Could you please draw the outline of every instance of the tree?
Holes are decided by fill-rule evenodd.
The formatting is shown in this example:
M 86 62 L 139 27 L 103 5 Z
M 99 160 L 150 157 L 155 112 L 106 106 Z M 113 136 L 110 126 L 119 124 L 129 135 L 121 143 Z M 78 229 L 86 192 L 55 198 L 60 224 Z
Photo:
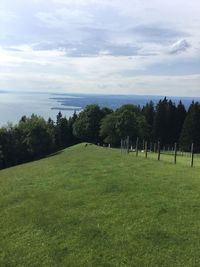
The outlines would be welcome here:
M 18 163 L 17 161 L 16 152 L 16 140 L 13 126 L 12 124 L 8 124 L 7 126 L 1 128 L 0 131 L 0 138 L 1 152 L 3 155 L 4 156 L 2 160 L 2 165 L 5 169 L 5 167 L 9 167 Z
M 94 104 L 95 105 L 89 105 L 80 113 L 73 126 L 73 134 L 80 140 L 81 140 L 94 143 L 100 142 L 99 141 L 100 123 L 104 115 L 102 111 L 99 106 Z
M 48 128 L 48 125 L 46 121 L 41 117 L 39 117 L 33 114 L 30 118 L 26 119 L 25 122 L 21 121 L 19 127 L 21 130 L 23 134 L 23 142 L 31 159 L 35 159 L 40 158 L 46 155 L 51 152 L 52 152 L 52 137 Z
M 154 138 L 154 140 L 160 140 L 163 145 L 174 144 L 175 140 L 176 142 L 176 133 L 177 132 L 176 127 L 176 121 L 177 109 L 174 103 L 170 100 L 168 101 L 165 96 L 164 100 L 160 100 L 156 106 L 156 110 L 153 128 Z
M 111 113 L 104 117 L 101 122 L 100 135 L 102 138 L 103 142 L 108 143 L 106 144 L 111 144 L 112 146 L 116 146 L 119 144 L 120 140 L 120 138 L 118 134 L 117 133 L 117 117 L 115 113 Z
M 193 102 L 190 106 L 188 112 L 188 113 L 184 122 L 181 134 L 180 141 L 181 148 L 186 151 L 189 151 L 192 143 L 194 143 L 194 147 L 196 152 L 199 152 L 200 150 L 200 105 L 197 101 L 196 103 Z
M 71 137 L 69 123 L 67 119 L 67 118 L 62 116 L 61 112 L 59 112 L 57 116 L 56 127 L 56 143 L 57 149 L 62 149 L 68 147 L 71 143 Z
M 0 168 L 4 167 L 3 166 L 3 157 L 2 146 L 0 144 Z
M 143 138 L 149 135 L 149 129 L 144 116 L 142 115 L 141 110 L 137 107 L 133 105 L 123 105 L 123 106 L 116 110 L 115 112 L 108 115 L 102 120 L 100 135 L 104 138 L 104 142 L 109 143 L 116 145 L 119 145 L 121 139 L 125 138 L 125 137 L 129 136 L 131 140 L 136 140 L 137 137 Z
M 130 105 L 124 105 L 118 109 L 116 111 L 117 120 L 117 124 L 116 126 L 117 132 L 120 138 L 124 138 L 129 135 L 130 139 L 135 139 L 137 138 L 139 133 L 138 124 L 138 118 L 139 114 L 141 116 L 139 109 L 136 106 L 132 105 L 128 104 Z
M 78 116 L 77 116 L 76 112 L 74 112 L 73 116 L 69 118 L 68 122 L 69 138 L 69 145 L 73 145 L 77 143 L 78 143 L 78 141 L 77 137 L 74 136 L 73 131 L 73 126 L 75 122 L 76 121 Z
M 149 136 L 148 139 L 151 140 L 153 139 L 153 130 L 154 120 L 155 114 L 154 103 L 151 101 L 145 105 L 142 109 L 142 113 L 144 116 L 148 125 Z
M 184 105 L 183 105 L 181 101 L 180 101 L 177 107 L 176 125 L 176 134 L 175 132 L 176 138 L 176 140 L 177 142 L 180 138 L 181 133 L 185 119 L 186 118 L 187 112 Z

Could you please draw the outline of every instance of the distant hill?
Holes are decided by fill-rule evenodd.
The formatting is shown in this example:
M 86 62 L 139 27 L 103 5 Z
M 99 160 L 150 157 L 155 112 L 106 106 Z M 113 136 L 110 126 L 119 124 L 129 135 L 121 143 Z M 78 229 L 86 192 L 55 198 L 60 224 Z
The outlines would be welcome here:
M 76 107 L 80 107 L 83 109 L 88 105 L 93 104 L 97 104 L 101 107 L 105 106 L 114 109 L 114 110 L 125 104 L 132 104 L 141 106 L 141 107 L 145 105 L 147 102 L 152 101 L 156 104 L 159 100 L 164 98 L 164 96 L 160 96 L 140 95 L 115 95 L 81 94 L 51 94 L 53 95 L 49 98 L 51 99 L 58 102 L 61 106 L 65 107 L 72 106 Z M 200 97 L 170 97 L 172 96 L 166 98 L 173 100 L 172 101 L 177 104 L 179 104 L 180 99 L 187 109 L 189 109 L 188 108 L 194 99 L 194 101 L 199 101 L 200 103 Z M 60 105 L 56 108 L 59 109 Z

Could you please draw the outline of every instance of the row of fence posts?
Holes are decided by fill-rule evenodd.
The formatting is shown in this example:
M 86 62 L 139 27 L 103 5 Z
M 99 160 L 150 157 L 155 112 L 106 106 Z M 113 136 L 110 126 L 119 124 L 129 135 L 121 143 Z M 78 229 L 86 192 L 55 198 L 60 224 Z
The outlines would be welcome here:
M 130 145 L 130 141 L 129 137 L 124 138 L 126 139 L 121 139 L 121 154 L 125 153 L 126 154 L 130 153 L 129 152 Z M 157 152 L 157 160 L 160 161 L 161 157 L 161 148 L 159 140 L 157 144 L 157 149 L 156 148 L 156 143 L 154 143 L 154 152 L 155 154 L 157 150 Z M 148 156 L 148 143 L 147 141 L 143 141 L 143 151 L 144 149 L 145 158 L 149 157 Z M 194 145 L 192 142 L 191 149 L 191 167 L 195 166 L 194 165 Z M 174 152 L 173 150 L 174 158 L 174 164 L 178 163 L 177 162 L 177 143 L 175 143 L 174 146 Z M 139 138 L 137 138 L 136 141 L 136 146 L 135 150 L 136 156 L 138 156 L 139 150 Z M 150 143 L 150 152 L 152 152 L 152 143 Z

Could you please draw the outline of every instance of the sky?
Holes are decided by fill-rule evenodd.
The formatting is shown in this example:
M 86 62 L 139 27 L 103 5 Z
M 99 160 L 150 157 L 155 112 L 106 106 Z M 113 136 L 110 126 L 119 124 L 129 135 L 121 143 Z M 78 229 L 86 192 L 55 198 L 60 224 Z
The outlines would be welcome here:
M 0 0 L 0 90 L 85 93 L 122 94 L 182 96 L 200 96 L 200 0 L 122 0 Z

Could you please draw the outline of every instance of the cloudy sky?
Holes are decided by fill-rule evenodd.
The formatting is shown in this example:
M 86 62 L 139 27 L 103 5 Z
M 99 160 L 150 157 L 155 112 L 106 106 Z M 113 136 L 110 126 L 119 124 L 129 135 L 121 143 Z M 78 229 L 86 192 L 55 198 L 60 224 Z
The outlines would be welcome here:
M 71 92 L 122 94 L 172 95 L 183 96 L 200 96 L 200 0 L 122 0 L 0 0 L 0 90 Z

